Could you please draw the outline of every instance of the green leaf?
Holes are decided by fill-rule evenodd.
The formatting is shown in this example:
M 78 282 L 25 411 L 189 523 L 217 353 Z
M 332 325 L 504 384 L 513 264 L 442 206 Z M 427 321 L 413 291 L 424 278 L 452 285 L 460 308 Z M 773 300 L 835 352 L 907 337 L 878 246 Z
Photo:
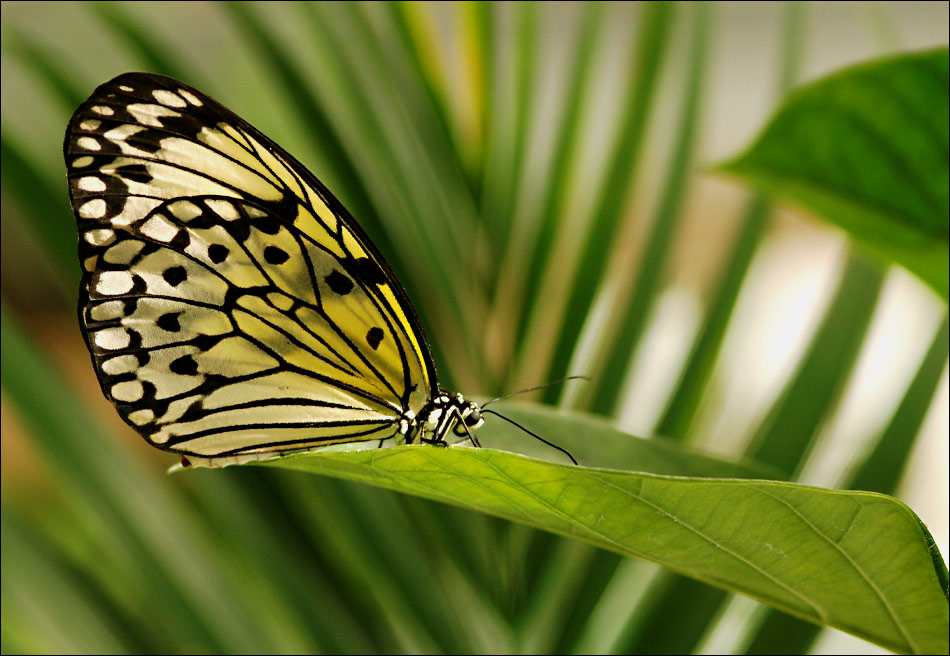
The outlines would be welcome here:
M 848 69 L 803 87 L 793 93 L 752 146 L 744 154 L 717 167 L 721 171 L 739 176 L 758 188 L 790 198 L 844 228 L 869 250 L 908 268 L 947 299 L 950 225 L 948 150 L 948 49 L 940 49 L 885 59 Z
M 270 465 L 360 481 L 489 513 L 579 539 L 622 554 L 654 561 L 672 570 L 754 598 L 808 620 L 842 629 L 898 652 L 925 653 L 947 651 L 948 617 L 946 571 L 930 536 L 913 512 L 895 499 L 874 493 L 833 491 L 776 481 L 676 477 L 556 464 L 489 449 L 405 446 L 364 451 L 308 453 L 270 461 Z M 586 421 L 561 417 L 564 424 L 582 431 Z

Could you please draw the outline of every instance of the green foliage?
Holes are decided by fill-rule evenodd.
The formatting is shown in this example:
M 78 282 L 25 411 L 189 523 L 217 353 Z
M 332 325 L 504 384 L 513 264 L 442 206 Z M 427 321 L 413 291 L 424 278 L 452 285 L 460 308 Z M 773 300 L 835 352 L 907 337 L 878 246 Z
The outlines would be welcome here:
M 946 48 L 884 59 L 846 70 L 801 88 L 792 94 L 748 151 L 721 167 L 723 171 L 740 175 L 764 190 L 789 197 L 841 226 L 869 249 L 910 269 L 946 299 L 950 290 L 950 172 L 947 153 L 950 148 L 950 56 Z
M 273 466 L 341 477 L 456 504 L 590 542 L 602 548 L 649 560 L 681 574 L 750 596 L 804 618 L 846 630 L 901 653 L 943 652 L 947 649 L 946 567 L 932 559 L 933 539 L 910 509 L 890 497 L 871 493 L 833 491 L 779 482 L 661 476 L 546 463 L 489 449 L 405 447 L 343 454 L 306 454 L 274 460 Z M 589 430 L 586 420 L 562 415 L 559 434 L 581 433 L 592 439 L 603 438 L 603 430 Z M 534 419 L 532 412 L 521 412 L 522 419 Z
M 787 653 L 813 650 L 822 625 L 837 627 L 899 652 L 947 652 L 947 570 L 927 531 L 894 494 L 924 424 L 947 364 L 947 50 L 927 51 L 863 64 L 793 91 L 754 147 L 725 167 L 766 192 L 790 198 L 846 229 L 856 243 L 914 272 L 944 295 L 902 372 L 881 375 L 881 406 L 896 408 L 877 425 L 847 434 L 849 457 L 824 484 L 862 492 L 833 491 L 793 482 L 826 454 L 825 442 L 867 352 L 877 315 L 888 312 L 886 271 L 852 252 L 844 253 L 841 278 L 813 303 L 816 326 L 747 427 L 723 410 L 725 343 L 749 331 L 736 313 L 776 227 L 769 197 L 751 197 L 723 231 L 713 210 L 694 201 L 724 79 L 718 61 L 729 61 L 743 5 L 402 3 L 23 3 L 3 6 L 3 356 L 2 652 L 268 652 Z M 497 409 L 576 455 L 582 466 L 492 416 L 478 434 L 486 449 L 415 447 L 296 456 L 260 466 L 164 474 L 169 461 L 120 425 L 99 393 L 75 322 L 75 231 L 66 196 L 60 145 L 68 116 L 96 85 L 129 69 L 174 75 L 217 98 L 304 161 L 358 218 L 403 280 L 433 343 L 442 383 L 469 396 L 507 393 L 569 372 L 592 377 L 545 393 L 605 417 L 508 402 Z M 698 285 L 699 329 L 684 355 L 662 365 L 673 372 L 647 441 L 615 429 L 616 417 L 631 408 L 624 387 L 634 378 L 662 296 L 689 278 L 687 261 L 722 241 L 724 256 L 708 285 Z M 768 23 L 780 37 L 741 56 L 777 63 L 771 94 L 783 94 L 821 45 L 807 38 L 810 15 L 827 7 L 791 3 Z M 737 606 L 750 617 L 723 647 L 715 639 Z M 709 438 L 721 412 L 733 448 Z

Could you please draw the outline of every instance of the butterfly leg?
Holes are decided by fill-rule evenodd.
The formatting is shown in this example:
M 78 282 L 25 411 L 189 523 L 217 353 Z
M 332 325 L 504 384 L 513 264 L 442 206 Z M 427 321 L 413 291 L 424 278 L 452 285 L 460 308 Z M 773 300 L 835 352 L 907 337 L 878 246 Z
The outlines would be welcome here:
M 461 411 L 456 407 L 452 407 L 449 412 L 454 412 L 458 419 L 452 429 L 452 432 L 457 436 L 467 438 L 461 441 L 471 441 L 472 445 L 477 448 L 481 448 L 481 445 L 472 431 L 465 422 Z M 458 431 L 460 426 L 464 431 L 464 433 Z

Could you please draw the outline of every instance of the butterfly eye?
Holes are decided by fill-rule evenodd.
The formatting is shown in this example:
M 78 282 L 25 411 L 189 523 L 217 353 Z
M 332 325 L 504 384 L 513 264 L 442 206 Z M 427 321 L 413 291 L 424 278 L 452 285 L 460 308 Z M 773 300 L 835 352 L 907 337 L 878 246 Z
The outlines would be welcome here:
M 479 407 L 474 403 L 470 405 L 469 411 L 464 418 L 464 423 L 470 428 L 474 428 L 480 426 L 483 421 Z

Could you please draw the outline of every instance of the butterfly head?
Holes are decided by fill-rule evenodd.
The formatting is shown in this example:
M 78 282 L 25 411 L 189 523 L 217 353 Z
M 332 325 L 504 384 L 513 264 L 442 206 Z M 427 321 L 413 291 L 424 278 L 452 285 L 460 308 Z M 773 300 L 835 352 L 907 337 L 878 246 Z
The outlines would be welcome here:
M 455 423 L 453 427 L 454 434 L 460 437 L 466 437 L 470 435 L 472 431 L 480 427 L 484 422 L 481 412 L 480 406 L 474 402 L 466 402 L 461 394 L 457 394 L 455 401 L 454 406 L 458 412 L 460 420 Z
M 420 432 L 419 440 L 424 443 L 446 444 L 445 438 L 450 434 L 462 438 L 472 438 L 473 431 L 481 426 L 484 422 L 480 407 L 477 403 L 465 400 L 462 395 L 441 390 L 439 395 L 432 399 L 414 420 L 414 428 Z

